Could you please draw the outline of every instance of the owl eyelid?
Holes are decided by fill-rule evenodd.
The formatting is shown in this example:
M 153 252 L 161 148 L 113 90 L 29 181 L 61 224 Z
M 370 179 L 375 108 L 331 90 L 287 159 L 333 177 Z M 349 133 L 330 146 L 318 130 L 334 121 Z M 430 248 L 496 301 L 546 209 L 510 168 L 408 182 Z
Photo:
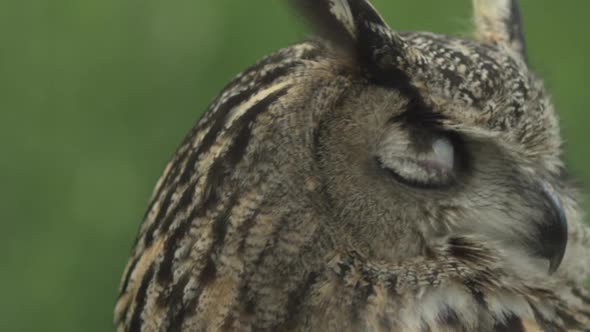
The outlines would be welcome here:
M 377 164 L 388 173 L 388 175 L 398 182 L 411 187 L 422 189 L 443 189 L 452 185 L 455 181 L 457 177 L 456 172 L 455 149 L 450 140 L 437 139 L 433 144 L 432 151 L 427 154 L 415 156 L 390 156 L 386 159 L 376 156 Z
M 410 187 L 422 189 L 443 189 L 453 186 L 466 168 L 468 157 L 467 148 L 461 135 L 457 132 L 426 128 L 407 128 L 399 127 L 393 129 L 391 136 L 385 136 L 377 158 L 379 166 L 386 171 L 393 179 L 402 184 Z M 405 132 L 407 143 L 404 143 L 404 139 L 396 137 Z
M 377 158 L 377 161 L 381 168 L 387 172 L 389 176 L 398 182 L 409 187 L 414 188 L 425 190 L 437 190 L 446 189 L 452 186 L 455 181 L 455 177 L 449 174 L 449 180 L 445 182 L 438 183 L 434 182 L 429 183 L 415 180 L 409 179 L 401 175 L 397 172 L 391 168 L 386 166 Z

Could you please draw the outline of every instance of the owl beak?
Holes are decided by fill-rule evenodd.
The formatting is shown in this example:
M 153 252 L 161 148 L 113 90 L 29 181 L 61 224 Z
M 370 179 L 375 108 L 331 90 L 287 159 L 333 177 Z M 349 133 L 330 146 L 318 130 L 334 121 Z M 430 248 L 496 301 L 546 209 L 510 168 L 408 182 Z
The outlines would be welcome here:
M 542 183 L 542 191 L 544 203 L 545 217 L 543 221 L 539 226 L 538 230 L 540 244 L 538 254 L 549 261 L 549 274 L 553 274 L 557 270 L 561 263 L 565 253 L 568 239 L 568 230 L 567 219 L 560 199 L 558 195 L 548 183 Z

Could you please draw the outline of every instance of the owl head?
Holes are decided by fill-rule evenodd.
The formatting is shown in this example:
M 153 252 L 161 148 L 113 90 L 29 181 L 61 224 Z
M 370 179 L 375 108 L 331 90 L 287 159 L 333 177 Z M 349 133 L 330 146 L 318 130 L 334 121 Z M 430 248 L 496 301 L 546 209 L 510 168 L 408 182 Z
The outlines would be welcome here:
M 325 49 L 325 57 L 317 68 L 307 73 L 310 77 L 318 77 L 314 94 L 307 98 L 307 108 L 319 114 L 316 137 L 320 173 L 325 185 L 324 192 L 339 232 L 371 255 L 388 260 L 396 260 L 428 254 L 429 247 L 451 236 L 470 237 L 499 250 L 507 267 L 544 275 L 554 272 L 562 263 L 568 240 L 568 221 L 578 223 L 581 218 L 561 158 L 561 143 L 557 116 L 541 82 L 529 69 L 519 9 L 515 0 L 473 0 L 475 35 L 473 39 L 462 39 L 430 33 L 403 33 L 389 27 L 371 4 L 364 0 L 293 0 L 314 25 Z M 328 105 L 325 95 L 338 95 Z

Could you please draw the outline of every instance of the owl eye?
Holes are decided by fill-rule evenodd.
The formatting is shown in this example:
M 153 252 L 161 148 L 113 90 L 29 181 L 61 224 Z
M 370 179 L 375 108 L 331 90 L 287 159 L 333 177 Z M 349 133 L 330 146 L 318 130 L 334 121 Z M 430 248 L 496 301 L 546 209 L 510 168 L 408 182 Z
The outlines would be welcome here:
M 381 166 L 388 171 L 398 181 L 411 186 L 423 188 L 438 188 L 450 185 L 456 177 L 457 163 L 457 150 L 455 141 L 449 137 L 444 135 L 428 139 L 421 143 L 419 147 L 408 145 L 403 148 L 398 146 L 394 151 L 390 150 L 386 157 L 381 156 L 379 159 Z

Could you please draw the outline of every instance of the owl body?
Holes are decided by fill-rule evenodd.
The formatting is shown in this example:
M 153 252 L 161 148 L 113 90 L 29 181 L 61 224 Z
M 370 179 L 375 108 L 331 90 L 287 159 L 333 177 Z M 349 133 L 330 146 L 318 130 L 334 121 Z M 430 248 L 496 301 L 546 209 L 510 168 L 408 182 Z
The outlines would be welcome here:
M 478 37 L 471 41 L 428 33 L 398 33 L 388 27 L 370 4 L 363 0 L 292 0 L 315 25 L 319 38 L 271 54 L 237 77 L 223 91 L 184 140 L 157 185 L 123 278 L 114 318 L 119 331 L 590 331 L 590 296 L 583 286 L 589 272 L 587 231 L 561 157 L 558 120 L 541 82 L 527 69 L 524 38 L 515 1 L 474 1 Z

